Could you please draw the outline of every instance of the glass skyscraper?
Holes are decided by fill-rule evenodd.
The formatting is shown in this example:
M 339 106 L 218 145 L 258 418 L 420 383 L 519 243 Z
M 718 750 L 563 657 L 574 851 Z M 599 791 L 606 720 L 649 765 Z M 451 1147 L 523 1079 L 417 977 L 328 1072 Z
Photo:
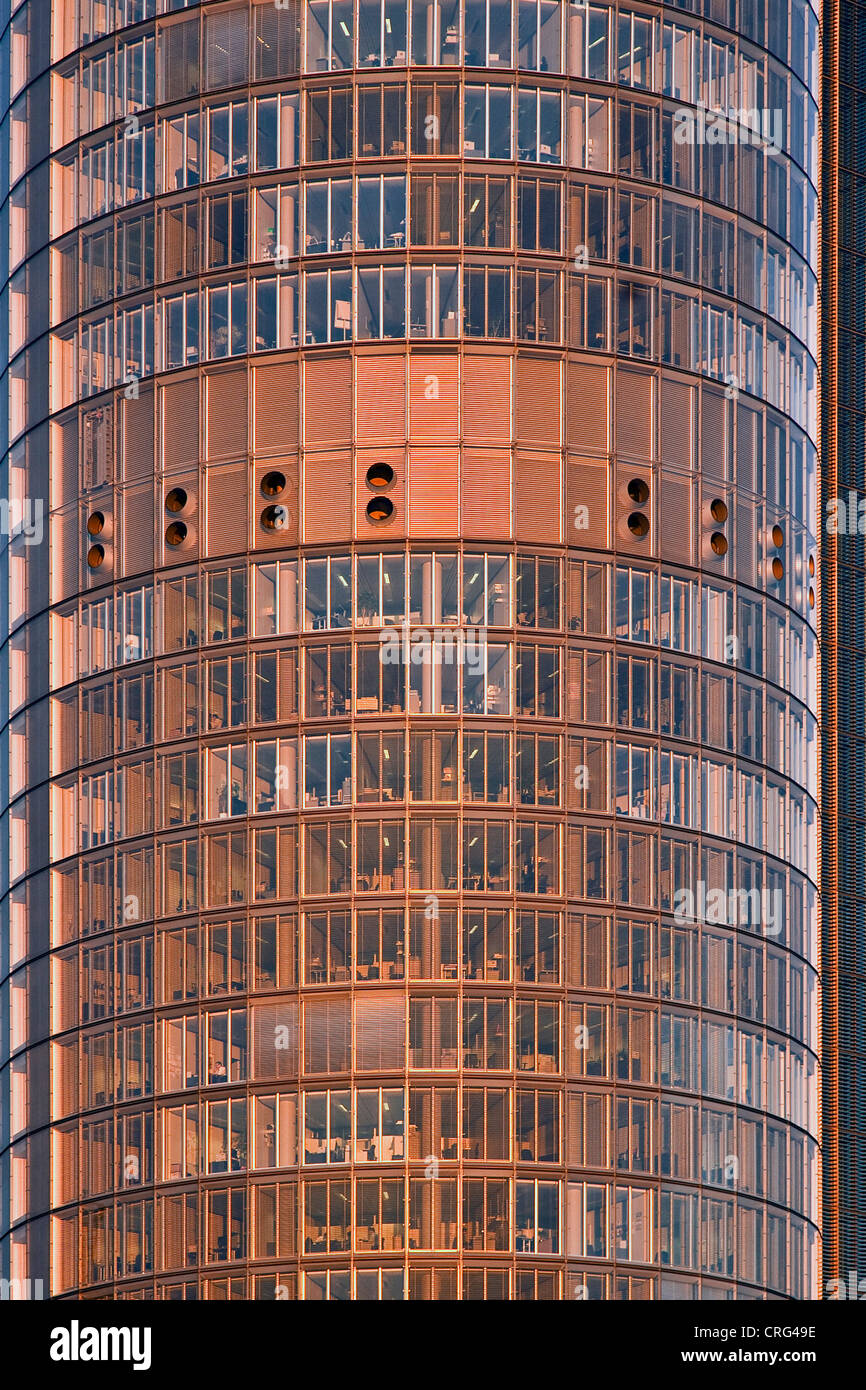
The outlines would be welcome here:
M 52 1297 L 175 1299 L 763 1299 L 816 1297 L 819 1285 L 817 1002 L 817 344 L 819 17 L 804 0 L 680 0 L 680 4 L 531 0 L 76 0 L 5 2 L 0 244 L 6 417 L 2 749 L 0 1028 L 0 1278 L 41 1280 Z

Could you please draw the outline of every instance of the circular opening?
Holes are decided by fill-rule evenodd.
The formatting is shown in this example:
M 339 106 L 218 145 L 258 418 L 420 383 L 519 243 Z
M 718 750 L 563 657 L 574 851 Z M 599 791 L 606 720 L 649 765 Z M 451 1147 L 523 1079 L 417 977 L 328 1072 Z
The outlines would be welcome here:
M 173 522 L 168 527 L 165 534 L 166 543 L 172 546 L 178 546 L 183 542 L 187 535 L 187 526 L 182 522 Z
M 633 512 L 628 518 L 628 527 L 631 533 L 639 538 L 645 537 L 648 533 L 650 528 L 649 521 L 645 514 L 641 512 Z
M 810 609 L 813 609 L 815 606 L 815 593 L 814 589 L 810 586 L 808 593 L 808 601 Z
M 711 537 L 711 547 L 714 553 L 718 556 L 724 556 L 728 550 L 728 540 L 722 533 L 716 532 Z
M 283 506 L 278 504 L 266 507 L 261 514 L 261 523 L 264 528 L 271 531 L 282 530 L 288 526 L 289 518 L 288 510 Z
M 268 473 L 262 478 L 260 486 L 263 494 L 270 497 L 278 495 L 286 488 L 286 477 L 282 472 L 275 470 Z
M 165 500 L 166 509 L 173 513 L 177 513 L 183 510 L 187 503 L 188 498 L 185 489 L 179 487 L 171 490 L 168 494 Z
M 99 534 L 104 530 L 105 520 L 104 514 L 100 511 L 95 511 L 89 517 L 87 521 L 87 530 L 90 535 L 95 536 Z
M 723 523 L 727 521 L 729 513 L 727 505 L 722 499 L 716 498 L 711 502 L 710 511 L 713 520 L 719 523 Z
M 778 548 L 784 546 L 784 533 L 782 527 L 776 523 L 772 529 L 772 541 L 774 546 Z
M 643 479 L 635 478 L 628 483 L 627 490 L 629 498 L 638 505 L 642 505 L 646 503 L 649 497 L 649 486 Z
M 815 573 L 815 560 L 813 555 L 810 555 L 808 561 L 808 570 L 810 577 L 814 577 Z
M 395 476 L 393 468 L 386 463 L 376 463 L 369 467 L 366 474 L 366 481 L 368 486 L 379 489 L 384 489 L 391 485 Z
M 784 576 L 784 566 L 781 560 L 777 557 L 775 557 L 772 562 L 772 572 L 773 578 L 777 581 L 781 581 Z
M 386 521 L 392 516 L 394 509 L 394 504 L 389 498 L 383 497 L 377 497 L 368 502 L 366 509 L 367 519 L 374 523 L 381 523 Z
M 100 544 L 95 544 L 89 548 L 87 556 L 87 563 L 90 569 L 97 569 L 103 564 L 105 555 L 104 547 Z

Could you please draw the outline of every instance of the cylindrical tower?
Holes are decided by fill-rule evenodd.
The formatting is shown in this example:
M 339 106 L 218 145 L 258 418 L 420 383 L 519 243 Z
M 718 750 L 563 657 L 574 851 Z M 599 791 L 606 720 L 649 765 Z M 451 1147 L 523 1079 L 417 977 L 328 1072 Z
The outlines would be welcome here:
M 817 1288 L 815 443 L 817 18 L 804 0 L 680 0 L 679 5 L 533 0 L 52 1 L 9 16 L 3 244 L 9 428 L 4 816 L 11 876 L 3 888 L 0 1076 L 12 1126 L 0 1135 L 2 1277 L 41 1279 L 52 1296 L 113 1298 L 564 1299 L 810 1298 Z

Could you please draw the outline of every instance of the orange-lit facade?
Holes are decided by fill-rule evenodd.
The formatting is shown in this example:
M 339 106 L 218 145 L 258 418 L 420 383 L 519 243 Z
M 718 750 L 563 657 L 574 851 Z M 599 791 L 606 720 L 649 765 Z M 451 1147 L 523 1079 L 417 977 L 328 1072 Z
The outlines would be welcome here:
M 0 1276 L 43 1280 L 52 1297 L 164 1299 L 678 1299 L 814 1297 L 818 1284 L 816 606 L 817 15 L 802 1 L 624 5 L 525 0 L 326 0 L 190 4 L 56 2 L 7 13 L 9 190 L 4 206 L 9 496 L 46 501 L 42 544 L 21 525 L 5 536 L 9 878 L 3 896 L 0 1077 L 12 1124 L 0 1137 Z M 722 109 L 725 139 L 707 134 Z

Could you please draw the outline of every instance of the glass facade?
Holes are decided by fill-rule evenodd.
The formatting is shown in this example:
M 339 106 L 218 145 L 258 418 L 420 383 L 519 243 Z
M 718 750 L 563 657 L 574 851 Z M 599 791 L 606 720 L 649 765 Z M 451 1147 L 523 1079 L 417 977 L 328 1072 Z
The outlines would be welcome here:
M 814 1297 L 818 1282 L 816 453 L 818 17 L 804 0 L 682 0 L 678 5 L 506 0 L 303 0 L 185 5 L 176 0 L 53 0 L 50 16 L 7 1 L 3 228 L 8 411 L 3 835 L 10 868 L 3 886 L 0 1084 L 13 1120 L 0 1139 L 0 1275 L 47 1279 L 52 1296 L 155 1299 L 763 1299 Z M 44 498 L 44 549 L 34 544 L 30 501 Z
M 821 639 L 822 779 L 822 1038 L 825 1051 L 823 1090 L 823 1295 L 837 1298 L 840 1279 L 863 1267 L 866 1239 L 862 1193 L 866 1176 L 860 1132 L 864 1088 L 862 1058 L 866 1025 L 862 983 L 864 973 L 862 868 L 866 845 L 860 801 L 864 695 L 860 672 L 866 659 L 866 642 L 859 617 L 866 597 L 864 497 L 864 329 L 862 300 L 854 286 L 865 249 L 857 202 L 863 183 L 862 157 L 854 126 L 854 115 L 866 92 L 866 33 L 862 8 L 845 0 L 825 4 L 822 171 L 822 526 Z

